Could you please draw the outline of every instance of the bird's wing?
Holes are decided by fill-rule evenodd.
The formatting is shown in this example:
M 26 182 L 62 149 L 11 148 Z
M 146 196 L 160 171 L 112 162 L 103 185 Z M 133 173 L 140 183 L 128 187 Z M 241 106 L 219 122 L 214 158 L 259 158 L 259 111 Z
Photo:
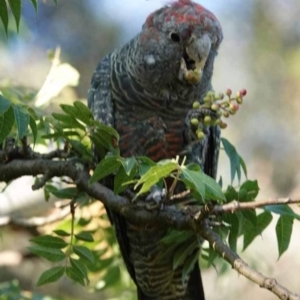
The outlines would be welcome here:
M 114 127 L 114 105 L 111 92 L 111 55 L 107 55 L 97 66 L 92 78 L 90 88 L 88 92 L 88 106 L 92 111 L 95 119 L 101 122 L 102 124 Z M 130 260 L 130 246 L 127 234 L 127 227 L 126 220 L 120 215 L 112 211 L 106 207 L 107 213 L 112 224 L 114 225 L 117 238 L 123 258 L 129 273 L 135 282 L 135 274 L 133 266 Z M 113 178 L 108 178 L 103 181 L 103 184 L 109 188 L 113 189 Z M 94 153 L 96 159 L 97 161 L 98 153 Z

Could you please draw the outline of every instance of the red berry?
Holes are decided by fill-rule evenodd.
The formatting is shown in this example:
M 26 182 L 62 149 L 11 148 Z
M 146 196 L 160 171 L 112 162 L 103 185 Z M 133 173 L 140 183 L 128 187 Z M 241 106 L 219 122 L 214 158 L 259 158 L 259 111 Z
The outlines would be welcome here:
M 227 89 L 225 93 L 227 96 L 231 96 L 232 92 L 232 90 L 231 89 Z
M 247 93 L 246 89 L 244 89 L 240 90 L 240 92 L 241 96 L 245 96 Z

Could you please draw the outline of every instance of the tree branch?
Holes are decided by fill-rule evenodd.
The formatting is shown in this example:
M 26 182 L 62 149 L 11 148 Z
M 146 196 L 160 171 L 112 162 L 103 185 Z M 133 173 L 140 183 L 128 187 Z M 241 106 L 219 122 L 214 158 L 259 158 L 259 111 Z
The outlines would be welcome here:
M 172 228 L 180 230 L 193 230 L 209 241 L 213 248 L 218 253 L 234 267 L 238 272 L 259 285 L 270 290 L 281 299 L 300 300 L 300 296 L 292 293 L 277 283 L 275 279 L 268 278 L 249 267 L 240 257 L 223 243 L 221 239 L 208 225 L 206 217 L 212 214 L 223 212 L 233 212 L 236 206 L 246 210 L 246 205 L 252 209 L 264 206 L 254 206 L 253 203 L 264 203 L 260 202 L 240 203 L 240 206 L 235 203 L 231 203 L 208 210 L 194 206 L 189 206 L 180 209 L 174 206 L 165 206 L 161 211 L 147 211 L 143 203 L 138 202 L 132 203 L 126 198 L 116 195 L 109 189 L 99 183 L 89 184 L 90 175 L 89 170 L 86 166 L 76 159 L 65 161 L 61 161 L 37 158 L 37 159 L 13 160 L 5 164 L 0 164 L 0 181 L 8 182 L 21 176 L 30 175 L 34 176 L 43 175 L 49 179 L 55 176 L 58 177 L 67 176 L 77 185 L 78 189 L 84 191 L 90 196 L 101 201 L 106 206 L 124 216 L 125 218 L 140 224 L 147 224 L 165 228 Z M 264 202 L 266 205 L 288 203 L 295 202 L 292 200 L 279 200 Z M 35 187 L 41 187 L 41 184 Z
M 269 290 L 279 297 L 280 299 L 287 300 L 299 300 L 300 296 L 291 292 L 284 287 L 278 283 L 273 278 L 269 278 L 258 272 L 252 268 L 244 261 L 240 258 L 238 254 L 233 251 L 227 246 L 223 242 L 218 234 L 216 233 L 208 226 L 205 220 L 200 227 L 200 233 L 203 238 L 207 240 L 216 252 L 224 259 L 231 264 L 231 265 L 236 271 L 250 280 L 256 283 L 261 287 Z

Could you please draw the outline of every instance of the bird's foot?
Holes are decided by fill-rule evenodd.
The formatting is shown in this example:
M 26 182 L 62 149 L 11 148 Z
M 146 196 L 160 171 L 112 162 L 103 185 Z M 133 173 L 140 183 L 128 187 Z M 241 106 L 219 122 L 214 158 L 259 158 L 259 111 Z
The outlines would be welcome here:
M 150 192 L 146 198 L 145 201 L 150 202 L 150 201 L 153 203 L 147 203 L 145 206 L 147 210 L 154 210 L 159 209 L 163 207 L 164 200 L 166 199 L 167 193 L 165 188 L 159 188 L 158 186 L 154 185 L 155 186 L 151 187 Z

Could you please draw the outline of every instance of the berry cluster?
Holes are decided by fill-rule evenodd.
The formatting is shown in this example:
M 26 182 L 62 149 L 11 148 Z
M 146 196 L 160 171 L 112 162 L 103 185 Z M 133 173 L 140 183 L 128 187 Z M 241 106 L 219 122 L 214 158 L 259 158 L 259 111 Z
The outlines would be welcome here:
M 203 100 L 205 102 L 202 104 L 196 100 L 193 104 L 193 108 L 203 112 L 204 116 L 201 118 L 196 117 L 191 119 L 191 124 L 196 127 L 197 127 L 196 131 L 197 139 L 202 140 L 205 136 L 205 132 L 204 127 L 209 126 L 213 126 L 218 125 L 222 129 L 226 129 L 227 125 L 220 117 L 228 118 L 230 115 L 234 115 L 238 111 L 239 107 L 243 102 L 243 98 L 248 92 L 244 89 L 243 89 L 236 93 L 236 97 L 232 96 L 232 89 L 227 89 L 224 96 L 224 93 L 217 93 L 210 91 L 206 94 Z M 225 94 L 227 96 L 225 99 Z

